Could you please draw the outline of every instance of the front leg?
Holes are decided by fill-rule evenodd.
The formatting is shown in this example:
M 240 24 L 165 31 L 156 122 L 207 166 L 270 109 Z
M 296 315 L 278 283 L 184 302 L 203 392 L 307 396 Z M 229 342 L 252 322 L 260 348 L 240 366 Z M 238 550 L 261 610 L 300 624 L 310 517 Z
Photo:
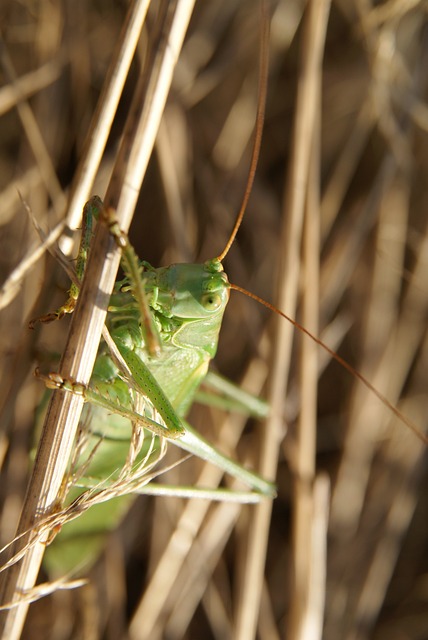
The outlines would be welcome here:
M 49 323 L 61 319 L 64 315 L 73 313 L 79 294 L 80 288 L 80 284 L 83 278 L 89 253 L 89 249 L 93 234 L 94 219 L 98 219 L 100 210 L 102 206 L 102 201 L 98 196 L 94 196 L 84 206 L 82 221 L 82 230 L 78 253 L 76 260 L 76 282 L 72 282 L 68 294 L 68 299 L 64 304 L 55 311 L 33 319 L 29 323 L 29 328 L 34 329 L 35 324 L 39 322 L 44 323 Z

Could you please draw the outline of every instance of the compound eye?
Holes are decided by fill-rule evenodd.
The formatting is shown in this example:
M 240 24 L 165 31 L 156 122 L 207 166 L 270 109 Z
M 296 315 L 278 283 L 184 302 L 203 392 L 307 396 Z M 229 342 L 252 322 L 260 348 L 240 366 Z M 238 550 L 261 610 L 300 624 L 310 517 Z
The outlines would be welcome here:
M 202 296 L 201 300 L 201 304 L 205 310 L 210 311 L 216 311 L 220 307 L 222 302 L 221 298 L 222 297 L 215 293 L 207 293 Z

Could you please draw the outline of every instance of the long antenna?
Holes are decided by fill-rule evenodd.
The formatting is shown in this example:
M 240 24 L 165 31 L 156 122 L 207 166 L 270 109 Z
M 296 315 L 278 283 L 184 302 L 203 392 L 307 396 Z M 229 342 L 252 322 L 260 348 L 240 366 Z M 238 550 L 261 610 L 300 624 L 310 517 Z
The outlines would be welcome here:
M 244 216 L 253 185 L 260 151 L 265 112 L 267 90 L 267 86 L 269 55 L 269 33 L 270 23 L 266 0 L 262 0 L 260 5 L 261 19 L 259 69 L 259 80 L 257 101 L 258 103 L 255 126 L 252 154 L 247 182 L 242 202 L 234 227 L 227 243 L 224 249 L 217 258 L 221 263 L 228 253 L 234 241 Z
M 237 285 L 230 283 L 230 288 L 243 294 L 251 298 L 275 313 L 281 316 L 292 324 L 311 339 L 318 345 L 323 348 L 326 352 L 352 375 L 356 378 L 367 388 L 401 421 L 426 445 L 428 445 L 428 438 L 412 421 L 399 411 L 395 405 L 391 402 L 368 381 L 362 374 L 316 336 L 309 331 L 301 324 L 268 302 L 256 295 Z

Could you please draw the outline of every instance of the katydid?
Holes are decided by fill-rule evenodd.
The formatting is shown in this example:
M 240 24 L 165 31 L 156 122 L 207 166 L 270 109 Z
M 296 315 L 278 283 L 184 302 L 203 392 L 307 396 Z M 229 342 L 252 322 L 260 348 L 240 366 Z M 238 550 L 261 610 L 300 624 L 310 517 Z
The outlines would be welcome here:
M 152 469 L 163 453 L 161 441 L 165 438 L 187 451 L 215 464 L 253 488 L 254 493 L 237 494 L 236 498 L 243 502 L 255 501 L 263 495 L 274 497 L 274 486 L 223 455 L 205 441 L 184 419 L 200 383 L 207 373 L 210 361 L 215 355 L 221 323 L 231 288 L 246 293 L 243 289 L 229 283 L 219 257 L 201 264 L 178 264 L 156 269 L 145 262 L 139 264 L 132 248 L 116 227 L 114 216 L 105 210 L 100 199 L 95 197 L 85 206 L 85 217 L 94 216 L 109 224 L 124 252 L 123 264 L 126 277 L 118 283 L 110 301 L 106 342 L 101 346 L 90 385 L 87 389 L 77 382 L 62 379 L 54 373 L 43 377 L 48 387 L 83 394 L 91 408 L 87 415 L 90 425 L 85 435 L 87 451 L 71 470 L 70 484 L 88 488 L 88 498 L 74 490 L 71 494 L 77 502 L 76 514 L 94 505 L 102 509 L 104 522 L 112 524 L 128 503 L 105 506 L 106 501 L 117 496 L 140 492 L 163 491 L 160 485 L 146 485 L 152 477 Z M 419 432 L 395 407 L 352 367 L 298 323 L 253 294 L 247 294 L 294 324 L 327 351 L 366 386 L 419 436 Z M 129 456 L 136 427 L 153 433 L 148 445 L 136 447 L 130 463 Z M 79 290 L 73 287 L 68 301 L 59 311 L 43 317 L 42 321 L 50 321 L 71 311 Z M 96 406 L 111 413 L 111 425 L 95 426 L 99 418 Z M 71 569 L 75 562 L 72 539 L 68 545 L 66 566 L 62 555 L 63 569 Z M 94 523 L 94 514 L 75 524 L 71 530 L 81 531 Z M 209 498 L 226 499 L 231 495 L 209 493 Z M 88 552 L 92 552 L 94 544 L 91 535 L 87 542 Z M 180 488 L 174 488 L 170 494 L 180 495 Z M 55 545 L 51 551 L 58 566 Z M 257 408 L 262 415 L 264 408 L 261 402 Z M 152 353 L 150 345 L 159 345 Z M 87 246 L 80 250 L 86 255 Z M 91 228 L 89 221 L 83 228 Z M 90 237 L 84 234 L 84 242 Z
M 201 264 L 178 264 L 156 269 L 145 263 L 138 263 L 133 249 L 116 228 L 114 219 L 104 208 L 100 199 L 94 196 L 85 207 L 85 218 L 95 217 L 109 224 L 123 246 L 123 266 L 127 277 L 118 283 L 110 301 L 105 344 L 101 345 L 90 385 L 86 388 L 76 382 L 61 379 L 57 374 L 41 375 L 48 387 L 83 394 L 89 405 L 100 407 L 116 417 L 111 427 L 104 425 L 98 429 L 92 422 L 83 437 L 86 442 L 86 453 L 72 464 L 68 484 L 89 487 L 88 506 L 124 494 L 145 491 L 141 488 L 150 478 L 149 471 L 161 455 L 161 440 L 167 438 L 186 451 L 214 464 L 250 486 L 254 493 L 210 494 L 210 499 L 236 499 L 243 502 L 253 502 L 264 496 L 272 498 L 275 494 L 274 486 L 256 474 L 247 470 L 221 453 L 201 437 L 184 419 L 196 391 L 207 372 L 210 361 L 215 355 L 223 314 L 229 298 L 230 286 L 219 257 Z M 49 322 L 71 312 L 79 291 L 73 284 L 69 300 L 56 312 L 40 318 L 44 322 Z M 152 433 L 148 446 L 141 443 L 133 449 L 133 436 L 143 428 Z M 81 513 L 84 498 L 74 491 L 70 496 L 79 500 L 77 512 Z M 258 401 L 256 413 L 266 412 L 266 406 Z M 160 346 L 151 354 L 150 345 L 155 341 Z M 92 421 L 94 410 L 91 406 L 86 416 Z M 82 246 L 79 254 L 87 255 L 87 246 Z M 84 229 L 92 228 L 92 223 L 86 219 Z M 83 234 L 83 243 L 87 242 L 89 235 Z M 170 490 L 176 496 L 178 490 Z
M 258 113 L 256 121 L 254 146 L 247 185 L 237 222 L 226 247 L 219 257 L 199 265 L 181 264 L 159 269 L 138 261 L 134 251 L 118 227 L 112 211 L 106 211 L 98 198 L 93 198 L 85 207 L 81 246 L 76 266 L 77 277 L 70 290 L 67 302 L 55 312 L 41 317 L 40 321 L 49 322 L 73 311 L 85 265 L 91 237 L 92 220 L 95 216 L 108 225 L 122 251 L 122 266 L 126 276 L 112 295 L 107 322 L 111 334 L 106 330 L 104 337 L 108 346 L 102 344 L 90 384 L 87 388 L 72 380 L 63 380 L 54 373 L 43 377 L 49 387 L 84 395 L 89 409 L 83 423 L 90 426 L 82 438 L 91 441 L 84 456 L 74 456 L 58 503 L 60 508 L 70 486 L 91 487 L 85 494 L 88 499 L 83 509 L 84 496 L 68 496 L 67 502 L 75 500 L 76 511 L 67 507 L 67 521 L 88 507 L 95 493 L 101 502 L 115 496 L 138 491 L 147 480 L 140 477 L 145 468 L 150 469 L 154 460 L 161 456 L 163 439 L 170 439 L 187 451 L 208 461 L 250 486 L 254 490 L 245 494 L 233 492 L 233 498 L 245 502 L 259 500 L 262 496 L 272 497 L 276 494 L 272 483 L 247 470 L 212 447 L 184 421 L 184 417 L 216 351 L 221 321 L 229 296 L 230 287 L 221 262 L 231 246 L 245 211 L 255 173 L 260 145 L 267 80 L 267 19 L 265 19 L 261 64 Z M 99 407 L 108 411 L 120 425 L 120 435 L 108 433 L 109 427 L 92 428 Z M 115 450 L 114 461 L 100 478 L 94 471 L 99 465 L 102 450 L 111 446 Z M 250 402 L 258 415 L 267 415 L 267 405 L 252 398 Z M 153 433 L 148 445 L 142 443 L 144 431 Z M 126 442 L 121 464 L 117 462 L 117 452 Z M 222 500 L 232 496 L 226 492 L 209 495 Z M 84 446 L 79 441 L 75 450 L 79 453 Z M 95 445 L 91 433 L 98 439 Z

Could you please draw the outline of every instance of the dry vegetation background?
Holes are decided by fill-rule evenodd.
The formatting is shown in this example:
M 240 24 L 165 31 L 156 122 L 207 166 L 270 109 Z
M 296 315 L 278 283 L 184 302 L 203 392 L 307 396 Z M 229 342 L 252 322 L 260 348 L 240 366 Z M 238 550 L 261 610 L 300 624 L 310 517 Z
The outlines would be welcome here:
M 318 334 L 364 374 L 424 430 L 426 424 L 428 356 L 426 334 L 427 305 L 428 215 L 427 3 L 420 1 L 333 0 L 328 22 L 322 71 L 322 101 L 318 113 L 319 141 L 313 145 L 312 160 L 320 152 L 319 177 L 312 178 L 310 196 L 315 211 L 320 196 L 320 293 Z M 422 640 L 428 637 L 427 493 L 424 444 L 337 364 L 331 364 L 320 351 L 315 474 L 327 474 L 331 481 L 325 604 L 320 601 L 314 610 L 324 609 L 324 639 Z M 163 134 L 153 155 L 130 234 L 139 256 L 158 266 L 182 260 L 202 261 L 218 254 L 225 244 L 242 197 L 249 161 L 249 148 L 256 107 L 259 12 L 257 0 L 197 1 L 166 109 Z M 64 204 L 127 7 L 127 2 L 70 0 L 2 1 L 0 8 L 1 41 L 0 138 L 0 270 L 3 283 L 38 239 L 18 196 L 18 189 L 46 231 L 64 215 Z M 117 531 L 108 538 L 106 550 L 90 573 L 90 586 L 49 596 L 31 607 L 24 638 L 125 638 L 129 622 L 146 593 L 163 605 L 147 638 L 233 638 L 236 620 L 249 605 L 241 600 L 247 534 L 252 526 L 248 509 L 227 515 L 208 505 L 200 533 L 168 595 L 147 586 L 185 505 L 183 500 L 139 498 Z M 243 226 L 225 264 L 230 280 L 269 300 L 276 300 L 278 265 L 286 250 L 280 242 L 290 165 L 296 95 L 306 43 L 302 38 L 305 3 L 298 0 L 272 1 L 269 84 L 263 143 L 254 189 Z M 66 275 L 50 256 L 42 257 L 16 288 L 3 290 L 1 317 L 1 544 L 13 537 L 28 476 L 35 411 L 44 389 L 31 375 L 37 364 L 52 369 L 52 355 L 61 352 L 69 320 L 29 333 L 27 320 L 60 304 L 68 285 Z M 296 465 L 296 422 L 301 402 L 301 335 L 294 331 L 296 345 L 288 388 L 277 478 L 278 495 L 273 505 L 257 635 L 264 639 L 299 637 L 290 614 L 305 598 L 289 576 L 295 549 L 291 534 L 299 491 L 293 488 Z M 276 346 L 271 315 L 253 301 L 231 293 L 215 368 L 239 383 L 251 363 L 256 363 L 256 385 L 264 386 Z M 125 89 L 93 193 L 103 195 L 144 48 L 144 38 Z M 251 421 L 234 456 L 256 465 L 261 429 Z M 214 442 L 223 414 L 196 407 L 190 420 Z M 178 482 L 191 482 L 196 474 L 189 463 L 174 471 Z M 318 286 L 301 277 L 301 293 Z M 19 111 L 13 85 L 25 96 Z M 186 511 L 190 524 L 198 516 Z M 322 531 L 319 563 L 322 571 Z

